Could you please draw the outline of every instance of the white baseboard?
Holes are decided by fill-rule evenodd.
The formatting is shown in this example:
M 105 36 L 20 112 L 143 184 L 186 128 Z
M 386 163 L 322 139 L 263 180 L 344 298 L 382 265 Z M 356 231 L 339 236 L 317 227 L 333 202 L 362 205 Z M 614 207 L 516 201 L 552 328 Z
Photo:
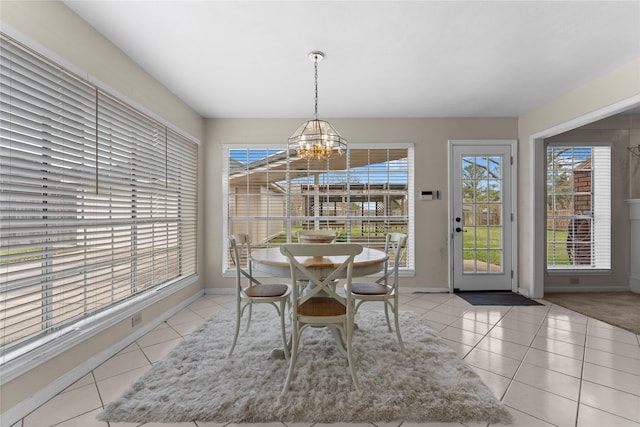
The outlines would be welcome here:
M 520 288 L 522 287 L 518 288 L 517 293 L 518 293 L 528 298 L 531 298 L 530 293 L 530 292 L 529 288 Z
M 400 293 L 450 293 L 450 289 L 448 286 L 444 287 L 425 287 L 420 286 L 416 287 L 400 287 Z
M 235 288 L 205 288 L 204 293 L 207 295 L 234 295 L 235 293 Z
M 631 289 L 627 286 L 603 286 L 599 287 L 589 286 L 578 286 L 573 285 L 569 286 L 563 286 L 545 287 L 544 291 L 545 293 L 560 292 L 617 292 L 628 291 Z
M 640 293 L 640 277 L 629 276 L 629 287 L 631 291 L 636 293 Z

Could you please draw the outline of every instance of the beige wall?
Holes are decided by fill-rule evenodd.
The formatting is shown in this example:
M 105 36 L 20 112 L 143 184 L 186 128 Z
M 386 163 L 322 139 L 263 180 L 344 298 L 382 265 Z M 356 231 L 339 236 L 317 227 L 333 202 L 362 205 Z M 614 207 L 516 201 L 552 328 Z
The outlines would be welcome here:
M 640 199 L 640 155 L 636 155 L 629 153 L 629 199 Z M 640 152 L 640 114 L 636 114 L 630 116 L 629 129 L 630 134 L 629 137 L 629 148 L 639 148 L 636 153 Z
M 402 280 L 402 286 L 447 289 L 449 265 L 448 184 L 448 139 L 517 139 L 517 120 L 513 118 L 427 118 L 405 119 L 328 119 L 350 143 L 415 143 L 415 189 L 417 194 L 422 190 L 440 190 L 442 194 L 441 200 L 426 202 L 414 200 L 415 204 L 415 242 L 416 266 L 415 277 L 407 277 Z M 207 288 L 230 288 L 233 284 L 232 278 L 222 278 L 222 247 L 220 243 L 224 236 L 223 224 L 222 183 L 223 144 L 248 143 L 283 143 L 304 119 L 210 119 L 206 121 L 204 148 L 205 166 L 204 185 L 207 189 L 204 200 L 206 214 L 205 225 L 205 275 Z
M 144 107 L 147 113 L 175 124 L 175 128 L 202 141 L 203 122 L 200 116 L 188 107 L 77 16 L 61 2 L 53 1 L 35 2 L 15 1 L 2 1 L 0 17 L 2 21 L 1 30 L 24 44 L 56 61 L 63 57 L 61 65 L 86 72 L 82 77 L 95 83 L 99 81 L 116 90 L 111 93 L 118 97 L 125 96 L 125 101 Z M 52 392 L 56 386 L 56 380 L 104 351 L 108 352 L 114 345 L 155 319 L 202 291 L 203 284 L 199 281 L 142 310 L 142 323 L 133 329 L 129 319 L 120 323 L 82 343 L 69 349 L 60 355 L 2 386 L 0 393 L 0 409 L 4 415 L 22 401 L 33 398 L 34 394 L 48 387 Z M 203 253 L 201 240 L 199 254 Z M 202 159 L 202 147 L 200 147 L 200 159 Z M 198 217 L 202 217 L 202 206 Z
M 619 112 L 631 106 L 640 104 L 640 58 L 639 58 L 535 110 L 521 116 L 518 121 L 518 130 L 520 146 L 519 155 L 519 209 L 520 221 L 519 236 L 520 246 L 519 259 L 520 287 L 534 297 L 542 297 L 544 290 L 543 238 L 544 216 L 544 178 L 542 173 L 544 162 L 542 139 L 556 135 Z M 620 237 L 614 235 L 613 239 Z

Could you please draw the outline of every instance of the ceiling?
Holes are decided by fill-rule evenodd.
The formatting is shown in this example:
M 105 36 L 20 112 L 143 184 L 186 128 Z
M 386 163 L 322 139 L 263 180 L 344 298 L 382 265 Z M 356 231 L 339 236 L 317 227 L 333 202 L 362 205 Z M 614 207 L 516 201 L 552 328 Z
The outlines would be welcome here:
M 307 54 L 315 49 L 325 52 L 325 59 L 318 64 L 318 113 L 321 118 L 354 117 L 516 117 L 640 57 L 640 1 L 258 1 L 67 1 L 63 2 L 204 118 L 307 118 L 314 114 L 314 68 Z

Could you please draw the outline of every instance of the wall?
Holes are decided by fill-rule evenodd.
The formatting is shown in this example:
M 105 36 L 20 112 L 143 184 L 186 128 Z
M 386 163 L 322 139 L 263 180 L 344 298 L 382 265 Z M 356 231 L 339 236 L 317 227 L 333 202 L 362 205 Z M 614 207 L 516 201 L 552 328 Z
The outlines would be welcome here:
M 519 208 L 520 218 L 519 241 L 521 242 L 519 256 L 519 277 L 521 289 L 536 297 L 542 297 L 544 293 L 544 232 L 544 216 L 545 212 L 544 193 L 545 180 L 543 172 L 544 158 L 543 139 L 590 123 L 640 104 L 640 58 L 580 87 L 537 109 L 522 115 L 518 120 L 518 130 L 520 146 L 519 155 Z
M 325 119 L 331 122 L 349 142 L 374 143 L 410 142 L 415 144 L 415 184 L 416 196 L 422 190 L 441 190 L 442 200 L 427 202 L 414 200 L 415 204 L 415 242 L 416 266 L 415 277 L 404 277 L 401 285 L 407 287 L 419 287 L 441 291 L 448 289 L 448 274 L 450 266 L 448 257 L 449 243 L 448 206 L 448 139 L 517 139 L 516 118 L 427 118 L 405 119 Z M 213 291 L 233 287 L 233 279 L 222 277 L 222 240 L 224 236 L 223 224 L 222 183 L 223 144 L 285 142 L 304 119 L 207 119 L 205 127 L 204 156 L 205 160 L 205 186 L 207 190 L 204 197 L 205 211 L 205 273 L 207 289 Z
M 637 113 L 628 115 L 627 118 L 629 122 L 629 148 L 636 148 L 638 155 L 636 155 L 629 153 L 629 199 L 640 199 L 640 114 Z
M 203 122 L 200 116 L 192 110 L 100 35 L 61 2 L 47 1 L 26 2 L 22 1 L 2 1 L 1 30 L 10 36 L 103 88 L 110 88 L 109 92 L 137 107 L 144 108 L 147 114 L 173 124 L 175 129 L 198 140 L 202 139 Z M 95 359 L 111 352 L 116 344 L 120 343 L 132 334 L 149 327 L 152 321 L 167 315 L 174 309 L 202 292 L 202 281 L 197 281 L 184 288 L 163 298 L 142 311 L 142 323 L 133 329 L 129 319 L 114 325 L 100 334 L 69 348 L 62 354 L 3 385 L 0 391 L 0 404 L 3 425 L 14 414 L 23 410 L 34 409 L 36 405 L 54 394 L 70 380 L 69 376 L 78 374 L 85 375 L 87 371 L 77 373 L 79 365 L 85 368 Z M 200 147 L 200 163 L 204 156 Z M 197 270 L 201 271 L 201 256 Z M 201 240 L 198 253 L 202 254 Z M 202 217 L 201 205 L 198 217 Z M 200 185 L 200 196 L 203 191 Z

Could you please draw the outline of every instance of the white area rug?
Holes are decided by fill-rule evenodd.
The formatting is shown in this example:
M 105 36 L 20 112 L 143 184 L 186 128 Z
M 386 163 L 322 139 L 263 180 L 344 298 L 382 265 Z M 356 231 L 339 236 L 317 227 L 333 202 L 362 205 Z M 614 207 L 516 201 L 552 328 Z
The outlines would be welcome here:
M 357 372 L 363 393 L 358 394 L 353 387 L 346 359 L 338 352 L 332 336 L 324 327 L 305 331 L 290 392 L 280 397 L 289 362 L 270 358 L 271 350 L 281 345 L 278 317 L 273 310 L 255 312 L 249 332 L 241 334 L 232 358 L 226 358 L 232 337 L 234 315 L 225 310 L 216 318 L 209 321 L 188 337 L 100 414 L 97 419 L 122 422 L 181 422 L 190 421 L 245 422 L 295 421 L 302 422 L 365 422 L 404 420 L 416 422 L 439 421 L 458 421 L 511 422 L 510 414 L 472 370 L 417 316 L 407 313 L 401 314 L 401 328 L 407 351 L 401 353 L 394 333 L 388 333 L 383 312 L 363 311 L 357 315 L 358 330 L 354 333 L 354 352 L 358 360 Z

